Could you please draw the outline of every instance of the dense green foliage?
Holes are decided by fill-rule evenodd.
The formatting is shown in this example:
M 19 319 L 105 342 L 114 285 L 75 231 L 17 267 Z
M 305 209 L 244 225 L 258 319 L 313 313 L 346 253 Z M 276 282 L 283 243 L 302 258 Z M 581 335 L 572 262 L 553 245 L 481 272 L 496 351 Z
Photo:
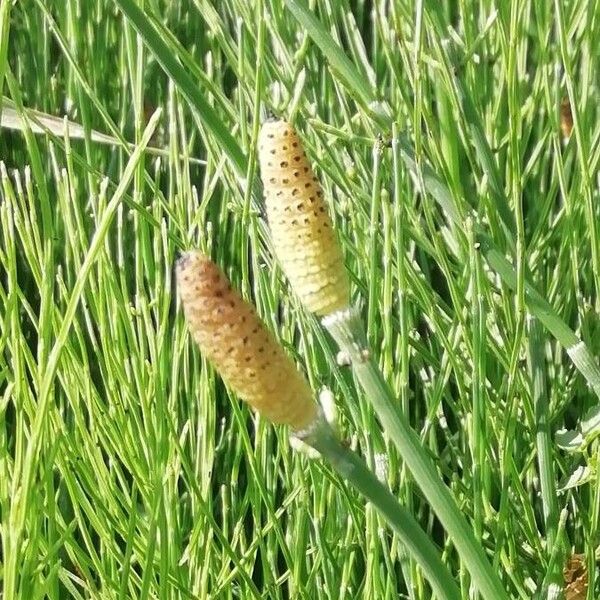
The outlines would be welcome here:
M 470 581 L 458 555 L 407 472 L 348 369 L 336 365 L 335 346 L 316 319 L 304 312 L 275 263 L 262 211 L 256 159 L 257 127 L 268 112 L 285 116 L 297 125 L 323 185 L 351 275 L 353 300 L 361 310 L 380 368 L 455 497 L 512 598 L 546 597 L 545 584 L 559 581 L 568 555 L 585 552 L 591 584 L 587 599 L 598 597 L 594 568 L 600 510 L 596 441 L 562 450 L 561 428 L 588 433 L 600 391 L 600 287 L 598 87 L 600 23 L 597 2 L 455 0 L 446 2 L 341 0 L 285 0 L 104 0 L 0 0 L 0 81 L 4 80 L 0 160 L 0 576 L 5 598 L 430 598 L 426 580 L 373 510 L 324 464 L 292 451 L 285 430 L 265 424 L 230 394 L 192 345 L 177 307 L 172 269 L 178 251 L 196 246 L 210 252 L 306 371 L 315 393 L 324 385 L 335 393 L 341 434 L 381 475 L 439 546 L 468 599 Z M 20 116 L 24 107 L 58 117 L 45 134 L 32 133 Z M 568 141 L 560 130 L 560 105 L 568 97 L 575 127 Z M 97 144 L 91 130 L 112 135 L 115 144 Z M 146 146 L 166 149 L 159 157 Z

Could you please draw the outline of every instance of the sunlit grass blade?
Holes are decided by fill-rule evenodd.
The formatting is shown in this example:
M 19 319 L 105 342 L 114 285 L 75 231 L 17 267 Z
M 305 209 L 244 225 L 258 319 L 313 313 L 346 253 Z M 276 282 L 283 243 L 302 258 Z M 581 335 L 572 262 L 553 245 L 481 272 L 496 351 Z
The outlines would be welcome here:
M 0 96 L 2 96 L 4 87 L 4 76 L 7 64 L 8 47 L 10 27 L 10 15 L 12 3 L 8 1 L 4 1 L 0 3 Z M 0 117 L 2 116 L 3 106 L 3 101 L 0 99 Z
M 329 62 L 335 73 L 347 87 L 352 95 L 361 101 L 365 107 L 373 111 L 372 115 L 381 122 L 391 124 L 376 107 L 377 97 L 369 82 L 364 79 L 344 52 L 334 40 L 311 10 L 300 0 L 285 0 L 286 5 L 290 11 L 307 32 Z
M 179 90 L 202 121 L 212 133 L 231 161 L 239 176 L 245 176 L 247 168 L 247 159 L 239 145 L 219 116 L 210 105 L 202 92 L 181 65 L 172 50 L 158 34 L 148 18 L 133 0 L 114 0 L 138 32 L 150 50 L 166 72 L 173 80 Z
M 36 134 L 47 134 L 62 138 L 66 135 L 74 139 L 86 139 L 86 133 L 83 126 L 73 121 L 32 109 L 24 108 L 24 114 L 28 120 L 32 132 Z M 22 131 L 24 127 L 23 119 L 15 108 L 13 101 L 8 98 L 3 99 L 0 127 L 18 131 Z M 93 129 L 90 132 L 90 139 L 94 142 L 101 144 L 113 146 L 122 146 L 121 140 Z M 148 145 L 145 150 L 150 154 L 167 158 L 170 154 L 169 150 Z M 204 160 L 190 157 L 186 159 L 192 164 L 205 164 Z M 126 147 L 131 148 L 134 144 L 128 143 Z

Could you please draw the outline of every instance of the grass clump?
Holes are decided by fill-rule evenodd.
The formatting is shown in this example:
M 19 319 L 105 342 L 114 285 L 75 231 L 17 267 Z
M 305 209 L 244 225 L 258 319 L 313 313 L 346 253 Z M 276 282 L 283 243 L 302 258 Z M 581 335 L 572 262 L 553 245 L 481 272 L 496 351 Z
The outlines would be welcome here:
M 319 0 L 308 5 L 300 0 L 88 3 L 37 1 L 0 4 L 0 73 L 9 102 L 3 102 L 0 147 L 0 485 L 1 584 L 5 598 L 192 598 L 432 597 L 429 584 L 398 536 L 328 465 L 291 452 L 285 430 L 268 426 L 237 400 L 194 347 L 176 309 L 173 268 L 178 252 L 194 247 L 212 256 L 296 362 L 304 365 L 312 390 L 327 385 L 337 400 L 340 432 L 352 451 L 365 459 L 438 548 L 464 599 L 476 596 L 462 555 L 444 531 L 350 372 L 337 365 L 336 350 L 315 319 L 304 311 L 279 270 L 264 219 L 258 175 L 259 125 L 268 110 L 293 122 L 318 173 L 350 278 L 350 296 L 364 318 L 371 356 L 511 598 L 550 597 L 564 582 L 563 568 L 572 554 L 586 567 L 587 600 L 598 596 L 596 560 L 600 490 L 596 476 L 599 336 L 598 203 L 597 21 L 592 1 L 496 4 L 482 0 L 440 4 Z M 561 105 L 566 97 L 572 112 L 570 138 L 561 131 Z M 31 120 L 43 112 L 56 126 L 44 135 Z M 116 145 L 96 144 L 96 131 L 111 136 Z M 76 137 L 69 137 L 69 122 L 81 125 Z

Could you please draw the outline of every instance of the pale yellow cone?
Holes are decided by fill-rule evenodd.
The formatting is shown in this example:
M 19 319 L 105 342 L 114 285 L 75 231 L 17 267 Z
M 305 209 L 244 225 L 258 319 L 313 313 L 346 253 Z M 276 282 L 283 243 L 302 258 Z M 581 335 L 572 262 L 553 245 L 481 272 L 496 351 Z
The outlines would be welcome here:
M 208 358 L 222 378 L 237 395 L 263 416 L 274 423 L 290 425 L 296 431 L 305 429 L 317 418 L 318 408 L 306 379 L 302 376 L 281 346 L 260 320 L 252 306 L 241 298 L 218 267 L 208 258 L 199 252 L 191 251 L 182 256 L 177 263 L 176 272 L 179 293 L 189 329 L 204 356 Z
M 265 195 L 266 209 L 276 255 L 293 289 L 308 309 L 321 317 L 347 307 L 349 303 L 349 282 L 341 250 L 332 227 L 332 222 L 327 212 L 321 187 L 303 150 L 301 142 L 293 127 L 283 120 L 270 120 L 263 124 L 259 138 L 259 160 Z

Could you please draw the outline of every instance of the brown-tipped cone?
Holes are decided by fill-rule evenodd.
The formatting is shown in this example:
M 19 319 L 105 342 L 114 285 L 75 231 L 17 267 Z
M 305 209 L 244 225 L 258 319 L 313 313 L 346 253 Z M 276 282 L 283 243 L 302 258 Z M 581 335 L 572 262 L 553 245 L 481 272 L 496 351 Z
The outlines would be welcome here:
M 571 105 L 568 97 L 564 97 L 562 101 L 560 107 L 560 125 L 563 138 L 568 139 L 571 135 L 573 127 L 573 119 Z
M 323 192 L 303 150 L 301 142 L 293 127 L 283 119 L 263 123 L 259 138 L 259 160 L 265 195 L 266 208 L 275 251 L 285 273 L 295 291 L 307 308 L 318 315 L 324 316 L 347 307 L 349 303 L 349 282 L 341 250 L 323 199 Z
M 238 396 L 249 404 L 263 416 L 274 423 L 290 425 L 294 430 L 303 430 L 317 418 L 317 405 L 314 401 L 309 385 L 271 333 L 265 327 L 250 304 L 246 302 L 233 290 L 227 278 L 210 259 L 198 252 L 192 251 L 183 255 L 177 263 L 176 272 L 179 293 L 190 332 L 204 354 L 212 363 L 223 379 Z

